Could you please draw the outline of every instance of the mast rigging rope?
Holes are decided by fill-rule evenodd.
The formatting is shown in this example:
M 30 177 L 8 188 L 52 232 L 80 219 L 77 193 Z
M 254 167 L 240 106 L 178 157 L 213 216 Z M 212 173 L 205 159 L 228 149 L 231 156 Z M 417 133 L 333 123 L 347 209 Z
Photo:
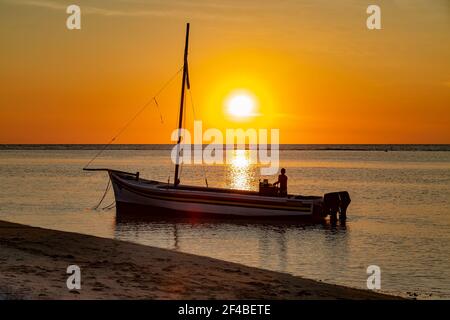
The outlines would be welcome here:
M 98 153 L 83 167 L 88 168 L 90 164 L 102 154 L 120 135 L 126 130 L 143 111 L 153 102 L 155 102 L 156 107 L 160 115 L 161 123 L 163 123 L 163 119 L 159 107 L 158 103 L 156 99 L 159 94 L 170 84 L 183 69 L 184 68 L 180 68 L 162 87 L 158 90 L 156 94 L 141 107 L 135 114 L 118 132 L 102 149 L 100 149 Z

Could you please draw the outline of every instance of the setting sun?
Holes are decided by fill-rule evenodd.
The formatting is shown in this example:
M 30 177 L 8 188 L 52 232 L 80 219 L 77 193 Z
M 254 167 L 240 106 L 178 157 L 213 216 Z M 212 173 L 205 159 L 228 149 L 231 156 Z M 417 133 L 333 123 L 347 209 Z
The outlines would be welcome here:
M 248 92 L 244 91 L 238 91 L 230 94 L 225 103 L 226 108 L 229 115 L 239 118 L 244 118 L 252 116 L 255 114 L 256 101 L 252 94 Z

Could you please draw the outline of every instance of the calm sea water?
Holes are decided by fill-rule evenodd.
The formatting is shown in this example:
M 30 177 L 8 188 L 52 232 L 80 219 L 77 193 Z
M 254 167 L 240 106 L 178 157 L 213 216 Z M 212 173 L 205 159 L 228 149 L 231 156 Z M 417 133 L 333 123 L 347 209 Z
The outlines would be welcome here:
M 307 195 L 321 195 L 326 192 L 348 190 L 352 197 L 347 224 L 309 226 L 230 223 L 219 223 L 208 221 L 160 222 L 116 222 L 115 209 L 93 210 L 103 194 L 107 181 L 107 174 L 83 172 L 82 168 L 96 152 L 92 147 L 60 150 L 48 150 L 43 147 L 25 148 L 16 146 L 13 150 L 4 147 L 0 152 L 0 219 L 61 230 L 71 231 L 134 242 L 212 257 L 358 288 L 366 288 L 366 268 L 370 265 L 380 266 L 382 291 L 407 296 L 416 293 L 419 298 L 450 298 L 450 152 L 429 150 L 447 150 L 449 146 L 433 146 L 421 152 L 421 148 L 372 147 L 361 150 L 330 150 L 335 149 L 353 149 L 341 147 L 324 150 L 301 150 L 306 148 L 293 148 L 280 151 L 281 165 L 286 168 L 289 179 L 289 192 Z M 200 166 L 183 166 L 182 183 L 204 185 L 205 172 L 210 186 L 255 189 L 260 178 L 258 166 L 249 163 L 248 151 L 237 151 L 230 165 Z M 109 150 L 95 162 L 95 166 L 141 172 L 142 177 L 167 181 L 169 176 L 173 179 L 173 169 L 168 148 L 140 148 L 140 150 Z M 110 191 L 100 208 L 106 207 L 114 200 Z M 372 151 L 377 150 L 417 150 L 413 151 Z

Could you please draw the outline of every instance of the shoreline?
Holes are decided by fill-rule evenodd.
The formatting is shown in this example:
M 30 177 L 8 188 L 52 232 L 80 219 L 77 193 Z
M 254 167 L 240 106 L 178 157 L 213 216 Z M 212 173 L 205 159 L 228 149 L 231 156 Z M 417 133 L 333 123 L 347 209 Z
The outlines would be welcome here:
M 392 296 L 371 291 L 324 283 L 288 274 L 255 268 L 211 258 L 117 240 L 28 226 L 0 220 L 0 296 L 9 299 L 166 299 L 221 299 L 225 300 L 258 299 L 284 299 L 288 300 L 335 299 L 404 299 L 397 296 Z M 81 290 L 69 290 L 65 284 L 69 275 L 65 271 L 69 265 L 78 265 L 81 270 Z

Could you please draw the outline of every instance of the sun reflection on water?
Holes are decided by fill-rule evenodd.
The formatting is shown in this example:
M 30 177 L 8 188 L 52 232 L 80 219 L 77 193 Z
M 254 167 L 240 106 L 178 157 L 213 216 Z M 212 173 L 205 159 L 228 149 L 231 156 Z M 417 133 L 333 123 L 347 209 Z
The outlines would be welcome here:
M 232 157 L 227 166 L 227 183 L 231 189 L 249 190 L 256 190 L 255 177 L 255 164 L 251 160 L 250 150 L 234 150 L 232 153 Z

